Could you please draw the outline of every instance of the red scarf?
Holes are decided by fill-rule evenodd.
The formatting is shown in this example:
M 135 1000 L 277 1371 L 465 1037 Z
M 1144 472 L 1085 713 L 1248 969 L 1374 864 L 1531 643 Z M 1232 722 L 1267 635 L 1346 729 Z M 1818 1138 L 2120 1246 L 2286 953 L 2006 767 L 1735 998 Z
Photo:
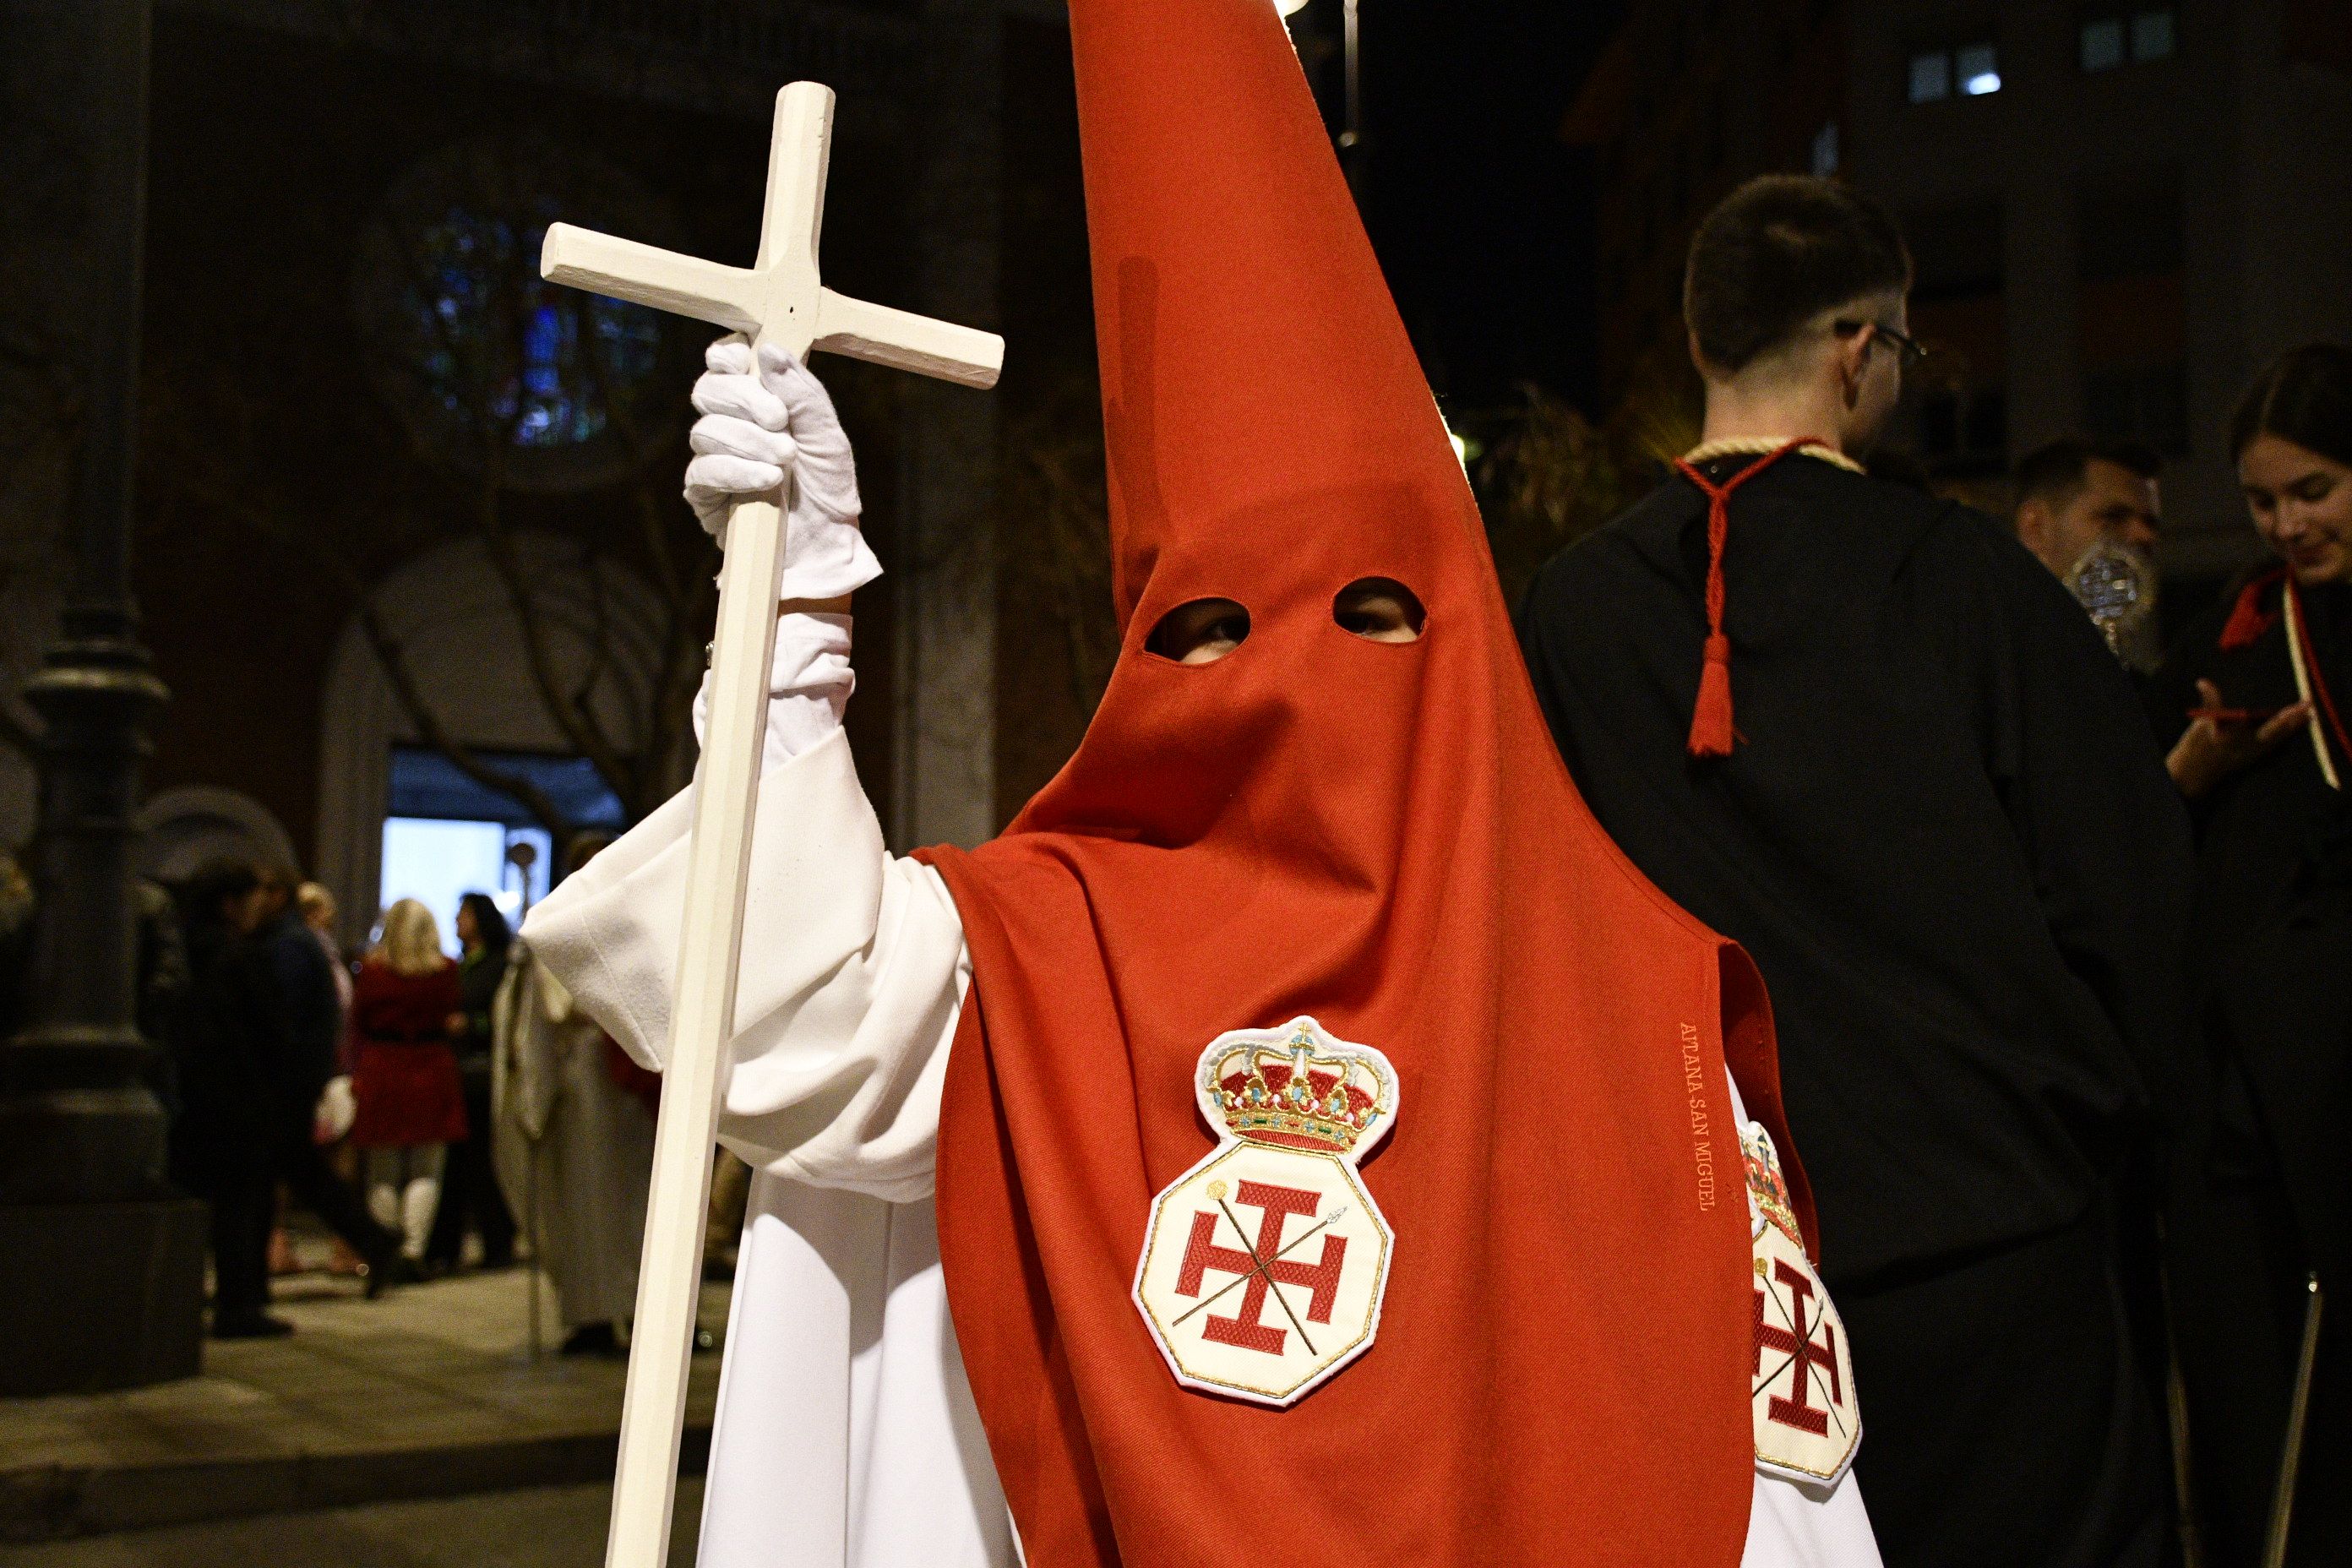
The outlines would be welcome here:
M 2283 566 L 2264 571 L 2249 580 L 2240 593 L 2220 635 L 2218 646 L 2222 651 L 2232 651 L 2253 645 L 2279 621 L 2281 612 L 2275 605 L 2267 606 L 2263 602 L 2267 590 L 2284 582 L 2288 574 Z
M 2283 565 L 2257 574 L 2242 587 L 2218 637 L 2218 647 L 2226 652 L 2250 647 L 2282 622 L 2284 601 L 2291 596 L 2296 601 L 2295 634 L 2311 689 L 2312 699 L 2333 738 L 2340 756 L 2352 763 L 2352 739 L 2339 712 L 2310 636 L 2307 614 L 2303 613 L 2299 588 L 2291 574 Z M 2265 605 L 2264 597 L 2273 586 L 2278 590 L 2278 601 Z
M 1729 1568 L 1740 1559 L 1752 1492 L 1753 1294 L 1739 1155 L 1721 1059 L 1785 1151 L 1769 1010 L 1748 960 L 1659 895 L 1601 834 L 1570 783 L 1534 700 L 1469 493 L 1275 10 L 1263 0 L 1074 0 L 1072 18 L 1107 426 L 1121 657 L 1083 744 L 999 839 L 973 852 L 930 850 L 963 919 L 975 974 L 947 1070 L 939 1161 L 938 1223 L 958 1342 L 1029 1562 L 1069 1565 L 1651 1563 Z M 1181 1388 L 1129 1297 L 1154 1196 L 1213 1147 L 1194 1098 L 1195 1065 L 1213 1037 L 1307 1016 L 1393 1062 L 1403 1109 L 1360 1175 L 1396 1236 L 1376 1342 L 1287 1410 Z M 1174 605 L 1212 595 L 1248 609 L 1247 640 L 1220 662 L 1186 668 L 1145 651 L 1145 637 Z M 1367 575 L 1403 582 L 1427 607 L 1426 635 L 1408 646 L 1367 642 L 1333 623 L 1333 595 Z

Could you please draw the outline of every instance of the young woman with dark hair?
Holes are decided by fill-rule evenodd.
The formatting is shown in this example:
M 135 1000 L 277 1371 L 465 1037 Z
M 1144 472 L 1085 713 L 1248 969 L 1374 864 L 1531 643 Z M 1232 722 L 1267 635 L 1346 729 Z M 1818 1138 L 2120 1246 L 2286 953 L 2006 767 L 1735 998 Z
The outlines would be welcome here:
M 2198 1196 L 2175 1223 L 2172 1269 L 2207 1529 L 2217 1563 L 2253 1562 L 2274 1521 L 2298 1382 L 2308 1389 L 2289 1562 L 2352 1561 L 2352 1496 L 2321 1479 L 2352 1467 L 2352 1366 L 2337 1306 L 2302 1373 L 2314 1283 L 2352 1301 L 2352 1222 L 2336 1147 L 2352 1111 L 2352 822 L 2345 791 L 2352 762 L 2346 725 L 2352 717 L 2352 347 L 2314 342 L 2273 361 L 2245 394 L 2231 426 L 2231 453 L 2252 521 L 2272 558 L 2245 574 L 2177 644 L 2152 692 L 2171 773 L 2196 815 L 2200 858 L 2191 958 L 2211 1100 L 2197 1154 Z
M 428 1271 L 446 1272 L 458 1265 L 468 1226 L 481 1237 L 481 1267 L 500 1269 L 514 1259 L 516 1226 L 500 1190 L 491 1159 L 492 1008 L 506 972 L 512 931 L 491 896 L 477 891 L 462 896 L 454 923 L 462 952 L 458 965 L 459 1008 L 448 1019 L 449 1037 L 458 1058 L 468 1130 L 465 1138 L 450 1146 L 439 1206 L 424 1258 Z

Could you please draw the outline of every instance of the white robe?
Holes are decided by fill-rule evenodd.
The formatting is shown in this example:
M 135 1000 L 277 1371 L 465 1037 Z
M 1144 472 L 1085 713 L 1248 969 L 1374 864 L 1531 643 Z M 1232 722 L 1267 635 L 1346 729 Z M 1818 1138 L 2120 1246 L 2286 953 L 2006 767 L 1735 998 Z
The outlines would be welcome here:
M 1014 1563 L 1017 1551 L 948 1320 L 930 1202 L 941 1079 L 971 964 L 953 903 L 934 871 L 888 855 L 838 732 L 764 771 L 755 825 L 733 1063 L 719 1136 L 757 1169 L 721 1385 L 698 1562 L 706 1568 L 944 1568 Z M 539 952 L 631 1053 L 652 1064 L 665 1047 L 690 819 L 690 793 L 669 802 L 535 910 L 527 931 Z M 1743 1563 L 1748 1568 L 1874 1568 L 1879 1560 L 1853 1476 L 1824 1495 L 1759 1474 Z
M 509 1205 L 555 1287 L 562 1320 L 571 1329 L 596 1323 L 625 1324 L 633 1315 L 652 1160 L 654 1121 L 644 1105 L 614 1082 L 604 1060 L 604 1032 L 542 963 L 520 955 L 502 981 L 493 1010 L 493 1160 Z

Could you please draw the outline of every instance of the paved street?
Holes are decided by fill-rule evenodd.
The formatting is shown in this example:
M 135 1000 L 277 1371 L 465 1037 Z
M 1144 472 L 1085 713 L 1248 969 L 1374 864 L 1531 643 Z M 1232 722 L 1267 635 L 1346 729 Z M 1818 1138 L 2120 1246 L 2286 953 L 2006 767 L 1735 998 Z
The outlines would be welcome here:
M 1 1549 L 0 1559 L 15 1568 L 597 1568 L 602 1559 L 609 1487 L 590 1485 L 336 1510 Z M 673 1568 L 691 1568 L 701 1489 L 698 1479 L 682 1486 L 670 1559 Z
M 408 1288 L 373 1303 L 361 1299 L 358 1282 L 314 1271 L 279 1282 L 277 1309 L 299 1331 L 282 1340 L 208 1343 L 203 1375 L 183 1382 L 100 1395 L 0 1400 L 0 1542 L 33 1542 L 267 1515 L 310 1514 L 348 1505 L 575 1485 L 609 1474 L 625 1367 L 623 1362 L 530 1354 L 530 1276 L 516 1268 Z M 709 1420 L 719 1357 L 696 1356 L 688 1394 L 689 1456 Z M 723 1331 L 729 1288 L 707 1284 L 702 1321 L 715 1335 Z M 551 1291 L 540 1290 L 542 1347 L 561 1339 Z M 286 1561 L 343 1562 L 331 1553 Z

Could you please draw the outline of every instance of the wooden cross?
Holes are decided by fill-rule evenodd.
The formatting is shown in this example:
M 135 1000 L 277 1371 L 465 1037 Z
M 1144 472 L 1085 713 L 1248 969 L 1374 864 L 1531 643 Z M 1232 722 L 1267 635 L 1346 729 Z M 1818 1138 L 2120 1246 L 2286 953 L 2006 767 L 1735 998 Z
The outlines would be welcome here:
M 610 1568 L 663 1568 L 671 1526 L 688 1373 L 696 1327 L 711 1155 L 733 1021 L 750 847 L 774 637 L 783 515 L 771 501 L 741 501 L 731 510 L 725 532 L 711 692 L 692 836 L 669 1052 L 658 1120 L 605 1564 Z M 999 336 L 849 299 L 822 286 L 816 262 L 835 95 L 817 82 L 794 82 L 778 94 L 758 258 L 750 269 L 730 268 L 560 224 L 547 228 L 541 266 L 545 279 L 746 332 L 803 358 L 820 349 L 981 388 L 993 385 L 1001 367 L 1004 344 Z

